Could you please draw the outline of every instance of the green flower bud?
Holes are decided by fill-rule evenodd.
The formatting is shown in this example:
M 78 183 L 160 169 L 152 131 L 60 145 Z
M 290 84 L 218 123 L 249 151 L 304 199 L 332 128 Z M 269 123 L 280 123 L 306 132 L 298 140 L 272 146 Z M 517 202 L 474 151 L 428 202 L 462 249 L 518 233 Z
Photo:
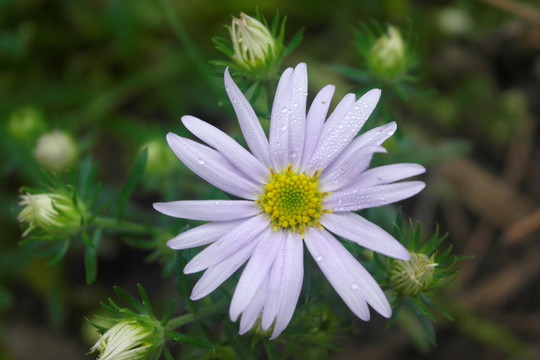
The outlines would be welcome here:
M 53 131 L 53 132 L 45 134 L 40 137 L 34 150 L 34 155 L 39 164 L 48 170 L 57 171 L 61 171 L 70 167 L 75 161 L 77 157 L 78 151 L 76 143 L 70 135 L 64 132 L 57 130 Z
M 41 113 L 36 109 L 32 107 L 26 107 L 14 111 L 11 116 L 8 123 L 8 131 L 15 139 L 26 141 L 35 141 L 35 139 L 45 131 L 45 121 Z
M 55 236 L 68 236 L 75 232 L 80 228 L 83 217 L 84 219 L 85 210 L 79 201 L 76 205 L 71 197 L 63 194 L 48 193 L 38 194 L 27 194 L 21 195 L 22 202 L 18 203 L 24 207 L 18 215 L 18 221 L 29 225 L 23 235 L 23 237 L 35 229 L 40 229 L 49 234 Z
M 369 52 L 367 59 L 367 66 L 373 71 L 376 76 L 389 81 L 394 81 L 406 72 L 410 62 L 406 51 L 406 47 L 400 32 L 399 30 L 392 26 L 388 26 L 386 34 L 382 34 L 373 44 Z
M 239 67 L 247 71 L 263 69 L 267 69 L 269 73 L 273 73 L 277 66 L 276 62 L 277 52 L 277 44 L 276 40 L 265 25 L 259 21 L 241 12 L 240 18 L 233 18 L 232 25 L 229 29 L 234 51 L 233 59 Z
M 397 293 L 406 296 L 414 296 L 429 289 L 433 282 L 433 275 L 435 268 L 438 264 L 434 263 L 435 255 L 429 257 L 424 254 L 411 253 L 411 259 L 407 261 L 403 260 L 395 260 L 389 274 L 390 281 L 393 285 Z
M 177 160 L 173 152 L 171 152 L 169 147 L 163 141 L 154 139 L 147 142 L 141 147 L 141 151 L 146 148 L 147 150 L 147 160 L 146 165 L 145 172 L 152 175 L 164 175 L 169 174 L 175 170 L 177 162 Z
M 97 360 L 144 360 L 156 357 L 164 343 L 164 329 L 156 319 L 148 317 L 145 319 L 124 319 L 118 322 L 103 334 L 92 348 L 92 352 L 97 350 L 100 354 Z

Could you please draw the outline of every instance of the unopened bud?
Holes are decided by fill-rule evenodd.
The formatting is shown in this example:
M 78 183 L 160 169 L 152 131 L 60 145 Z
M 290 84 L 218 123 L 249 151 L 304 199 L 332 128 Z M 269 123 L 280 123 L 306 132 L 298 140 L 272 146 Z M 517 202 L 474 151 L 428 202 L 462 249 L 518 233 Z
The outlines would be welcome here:
M 62 194 L 47 193 L 39 194 L 26 194 L 20 196 L 22 200 L 19 204 L 24 206 L 18 216 L 18 221 L 29 226 L 23 234 L 24 237 L 34 229 L 40 229 L 53 236 L 67 236 L 73 233 L 79 229 L 84 215 L 84 209 L 81 203 L 74 204 L 73 199 L 69 196 Z
M 423 291 L 428 290 L 433 281 L 433 275 L 435 268 L 438 264 L 434 263 L 434 254 L 430 258 L 424 254 L 411 253 L 411 259 L 407 261 L 403 260 L 395 260 L 390 271 L 390 280 L 394 287 L 396 292 L 405 296 L 414 296 Z
M 53 131 L 53 132 L 45 134 L 40 137 L 34 150 L 34 154 L 36 159 L 40 165 L 49 170 L 56 171 L 61 171 L 67 169 L 73 164 L 77 157 L 78 151 L 76 143 L 70 135 L 64 132 L 57 130 Z
M 409 61 L 406 52 L 405 44 L 399 30 L 392 26 L 388 26 L 387 33 L 380 36 L 372 46 L 367 59 L 369 68 L 379 77 L 391 81 L 395 80 L 405 73 L 409 65 Z

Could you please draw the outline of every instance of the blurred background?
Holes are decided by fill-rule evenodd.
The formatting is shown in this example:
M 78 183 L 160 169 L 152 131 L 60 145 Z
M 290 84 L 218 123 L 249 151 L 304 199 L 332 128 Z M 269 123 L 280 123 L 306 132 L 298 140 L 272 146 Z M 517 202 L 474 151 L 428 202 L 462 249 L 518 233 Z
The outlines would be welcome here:
M 159 0 L 0 0 L 0 239 L 0 359 L 95 359 L 96 354 L 86 354 L 98 336 L 85 319 L 101 312 L 99 302 L 113 296 L 112 285 L 118 285 L 135 295 L 137 282 L 143 284 L 156 307 L 162 311 L 175 292 L 173 253 L 163 243 L 182 229 L 180 221 L 155 214 L 150 204 L 155 201 L 214 197 L 214 191 L 192 174 L 166 149 L 165 134 L 170 131 L 188 136 L 179 119 L 185 113 L 200 117 L 237 136 L 240 132 L 222 84 L 223 68 L 209 62 L 227 58 L 215 48 L 212 37 L 229 37 L 227 26 L 241 11 L 254 16 L 257 10 L 269 21 L 278 13 L 286 18 L 285 42 L 303 28 L 303 40 L 283 62 L 284 67 L 307 62 L 309 78 L 309 101 L 325 84 L 336 84 L 334 103 L 348 92 L 383 87 L 382 99 L 367 128 L 396 119 L 400 132 L 385 145 L 389 151 L 379 162 L 416 162 L 427 166 L 426 188 L 420 195 L 401 204 L 404 220 L 421 221 L 423 233 L 428 237 L 438 225 L 455 253 L 474 256 L 459 263 L 462 270 L 456 282 L 441 291 L 435 299 L 456 319 L 452 322 L 442 318 L 435 323 L 437 346 L 429 343 L 414 324 L 405 320 L 387 330 L 378 315 L 368 324 L 352 318 L 352 313 L 327 307 L 324 311 L 337 315 L 327 324 L 328 338 L 300 344 L 310 348 L 309 358 L 360 359 L 424 358 L 533 359 L 540 355 L 540 148 L 537 141 L 540 105 L 540 6 L 533 0 L 433 1 L 269 0 L 265 1 Z M 97 166 L 97 178 L 103 183 L 98 202 L 115 196 L 142 148 L 149 148 L 146 172 L 126 208 L 126 216 L 135 221 L 149 221 L 164 231 L 157 256 L 147 259 L 153 251 L 131 247 L 128 238 L 109 233 L 97 255 L 99 270 L 95 283 L 86 285 L 83 246 L 75 242 L 62 260 L 54 266 L 31 245 L 19 245 L 24 230 L 17 221 L 21 187 L 37 188 L 44 182 L 39 148 L 45 134 L 67 134 L 67 141 L 75 149 L 67 159 L 65 168 L 77 168 L 89 155 Z M 414 79 L 399 86 L 355 77 L 351 70 L 366 65 L 357 42 L 363 25 L 372 22 L 401 29 L 415 55 L 409 70 Z M 177 358 L 213 358 L 179 345 L 170 348 Z M 373 214 L 391 227 L 397 206 Z M 299 348 L 285 358 L 307 358 Z

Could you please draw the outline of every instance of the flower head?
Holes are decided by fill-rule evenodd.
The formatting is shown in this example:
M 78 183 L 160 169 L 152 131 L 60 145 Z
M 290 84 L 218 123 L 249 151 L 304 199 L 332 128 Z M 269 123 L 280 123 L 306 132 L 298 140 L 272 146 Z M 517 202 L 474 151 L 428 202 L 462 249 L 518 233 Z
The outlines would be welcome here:
M 105 332 L 96 343 L 91 350 L 100 352 L 99 360 L 145 360 L 156 356 L 160 351 L 164 341 L 164 330 L 158 321 L 149 317 L 145 320 L 124 319 L 118 322 Z
M 77 157 L 78 151 L 76 143 L 70 135 L 62 131 L 55 130 L 40 137 L 34 150 L 34 154 L 36 159 L 40 165 L 49 170 L 56 171 L 61 171 L 67 169 L 73 164 Z
M 393 266 L 389 272 L 390 276 L 390 280 L 393 284 L 396 292 L 405 296 L 413 296 L 430 288 L 432 284 L 435 268 L 438 264 L 434 262 L 435 254 L 429 257 L 424 254 L 411 253 L 411 260 L 395 260 Z
M 305 245 L 326 277 L 351 310 L 364 321 L 370 318 L 368 304 L 385 317 L 391 317 L 391 308 L 382 290 L 374 279 L 333 235 L 344 237 L 364 247 L 398 259 L 409 260 L 411 255 L 401 244 L 385 231 L 356 214 L 357 210 L 389 204 L 413 196 L 425 187 L 422 181 L 396 182 L 422 173 L 426 170 L 418 164 L 397 164 L 367 169 L 374 153 L 386 151 L 380 145 L 396 131 L 396 124 L 392 123 L 372 129 L 360 136 L 356 136 L 378 102 L 381 90 L 373 89 L 357 100 L 353 94 L 346 95 L 325 122 L 334 89 L 332 85 L 326 86 L 317 94 L 306 116 L 307 78 L 306 64 L 301 63 L 294 69 L 285 70 L 278 85 L 272 110 L 269 138 L 264 132 L 253 109 L 225 70 L 225 88 L 233 106 L 250 152 L 217 128 L 192 116 L 184 116 L 182 120 L 187 129 L 209 146 L 169 133 L 166 140 L 178 158 L 199 176 L 220 189 L 244 200 L 221 200 L 177 201 L 153 204 L 155 209 L 169 216 L 209 222 L 172 238 L 167 244 L 174 249 L 183 249 L 211 244 L 192 259 L 183 270 L 187 274 L 207 270 L 192 291 L 191 299 L 200 299 L 213 291 L 248 260 L 231 301 L 230 316 L 234 322 L 241 316 L 239 333 L 245 333 L 257 323 L 266 331 L 273 326 L 272 338 L 276 338 L 286 327 L 292 316 L 298 300 L 303 280 L 303 249 Z
M 84 219 L 85 210 L 80 202 L 75 203 L 72 197 L 62 193 L 51 193 L 31 194 L 28 193 L 21 195 L 22 202 L 18 203 L 24 207 L 18 215 L 19 222 L 28 224 L 28 228 L 24 232 L 23 237 L 35 229 L 43 230 L 46 233 L 55 236 L 68 236 L 75 232 L 80 228 L 83 217 Z

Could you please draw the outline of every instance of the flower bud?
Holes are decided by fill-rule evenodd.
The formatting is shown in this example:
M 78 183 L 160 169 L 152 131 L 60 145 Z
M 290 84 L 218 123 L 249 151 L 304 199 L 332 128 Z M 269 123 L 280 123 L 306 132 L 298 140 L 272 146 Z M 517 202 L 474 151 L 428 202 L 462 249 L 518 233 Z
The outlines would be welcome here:
M 40 137 L 34 150 L 34 155 L 39 164 L 48 170 L 57 171 L 61 171 L 67 169 L 73 164 L 77 157 L 78 150 L 75 142 L 69 134 L 55 129 L 55 131 L 45 134 Z
M 26 107 L 17 110 L 12 113 L 8 125 L 8 131 L 15 139 L 26 141 L 35 141 L 35 139 L 45 131 L 45 121 L 41 113 L 36 109 L 32 107 Z
M 164 175 L 169 174 L 175 170 L 177 158 L 175 156 L 173 152 L 171 152 L 169 147 L 163 141 L 154 139 L 149 141 L 142 145 L 141 150 L 147 149 L 147 158 L 145 172 L 152 175 Z
M 368 66 L 374 73 L 378 77 L 385 79 L 389 81 L 394 81 L 406 72 L 409 62 L 405 44 L 399 30 L 392 26 L 388 26 L 386 34 L 382 34 L 373 44 L 369 52 L 367 60 Z
M 433 275 L 435 268 L 437 265 L 434 261 L 435 255 L 429 257 L 424 254 L 415 253 L 411 253 L 411 259 L 407 261 L 405 260 L 395 260 L 389 274 L 390 280 L 394 287 L 396 292 L 405 296 L 415 296 L 421 292 L 429 289 L 433 281 Z
M 142 360 L 155 358 L 159 352 L 164 342 L 164 332 L 163 328 L 157 320 L 148 317 L 147 319 L 124 319 L 118 322 L 103 334 L 90 351 L 99 351 L 100 354 L 97 360 Z
M 229 28 L 234 51 L 233 59 L 239 67 L 247 71 L 265 69 L 272 74 L 278 64 L 275 62 L 277 55 L 277 45 L 276 40 L 265 25 L 259 21 L 241 12 L 240 18 L 233 18 L 232 26 Z
M 23 234 L 24 237 L 34 229 L 40 229 L 53 236 L 67 236 L 77 231 L 80 227 L 85 211 L 81 203 L 74 204 L 72 197 L 62 194 L 49 193 L 37 194 L 27 194 L 21 195 L 22 202 L 18 203 L 24 207 L 18 215 L 19 222 L 28 224 L 28 227 Z

